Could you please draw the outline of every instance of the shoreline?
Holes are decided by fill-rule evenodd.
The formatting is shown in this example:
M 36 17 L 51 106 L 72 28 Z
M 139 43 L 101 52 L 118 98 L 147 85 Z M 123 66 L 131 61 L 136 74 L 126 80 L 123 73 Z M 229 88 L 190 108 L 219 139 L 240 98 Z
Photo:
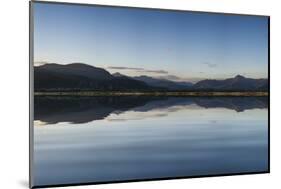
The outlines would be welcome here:
M 206 96 L 246 96 L 244 97 L 250 96 L 248 97 L 255 96 L 268 96 L 268 92 L 250 92 L 252 91 L 246 92 L 206 92 L 200 91 L 194 92 L 196 91 L 184 92 L 131 92 L 111 91 L 106 92 L 92 91 L 81 91 L 79 92 L 34 92 L 34 96 L 170 96 L 179 97 Z

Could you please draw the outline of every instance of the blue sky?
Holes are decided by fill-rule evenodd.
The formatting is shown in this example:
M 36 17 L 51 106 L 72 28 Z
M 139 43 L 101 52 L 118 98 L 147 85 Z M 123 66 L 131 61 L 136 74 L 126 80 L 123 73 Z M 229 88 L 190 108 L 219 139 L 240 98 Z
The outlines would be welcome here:
M 255 78 L 267 77 L 268 57 L 268 42 L 267 17 L 229 15 L 155 10 L 143 9 L 130 9 L 106 7 L 94 7 L 57 4 L 34 3 L 34 56 L 35 64 L 42 62 L 50 62 L 64 64 L 76 62 L 81 62 L 106 69 L 112 73 L 117 72 L 133 76 L 138 75 L 146 75 L 190 81 L 203 78 L 223 78 L 232 77 L 239 74 Z

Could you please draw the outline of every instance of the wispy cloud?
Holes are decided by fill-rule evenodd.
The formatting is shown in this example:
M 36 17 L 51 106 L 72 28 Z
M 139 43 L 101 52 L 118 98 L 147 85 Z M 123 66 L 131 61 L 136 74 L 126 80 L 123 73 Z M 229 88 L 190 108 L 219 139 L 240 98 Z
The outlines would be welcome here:
M 133 70 L 139 72 L 149 73 L 164 74 L 168 74 L 168 71 L 162 70 L 151 70 L 142 68 L 130 67 L 123 67 L 115 66 L 106 67 L 109 69 L 124 70 Z
M 188 82 L 195 83 L 201 80 L 205 79 L 207 78 L 201 77 L 189 77 L 183 78 L 185 77 L 180 77 L 173 75 L 166 75 L 162 76 L 156 78 L 163 79 L 179 82 Z
M 208 67 L 213 68 L 217 67 L 217 64 L 208 62 L 204 62 L 202 63 L 208 66 Z
M 141 71 L 145 70 L 142 68 L 128 67 L 123 67 L 115 66 L 111 66 L 106 68 L 111 69 L 126 70 L 131 70 Z
M 162 74 L 168 74 L 168 71 L 162 70 L 140 70 L 139 72 L 153 73 Z

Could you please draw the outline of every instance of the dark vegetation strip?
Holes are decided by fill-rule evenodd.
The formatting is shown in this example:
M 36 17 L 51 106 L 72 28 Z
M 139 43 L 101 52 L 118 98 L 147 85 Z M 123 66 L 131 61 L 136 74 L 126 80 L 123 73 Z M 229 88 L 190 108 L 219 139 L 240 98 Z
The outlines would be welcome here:
M 247 92 L 203 92 L 202 91 L 198 92 L 131 92 L 111 91 L 102 92 L 100 91 L 87 91 L 73 92 L 67 91 L 69 92 L 35 92 L 34 95 L 37 96 L 268 96 L 268 92 L 255 92 L 251 91 Z

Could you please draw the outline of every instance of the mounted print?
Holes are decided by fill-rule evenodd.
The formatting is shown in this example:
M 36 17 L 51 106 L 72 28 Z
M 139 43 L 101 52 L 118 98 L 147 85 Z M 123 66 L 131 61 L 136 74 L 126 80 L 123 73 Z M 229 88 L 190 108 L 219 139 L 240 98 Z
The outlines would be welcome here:
M 139 181 L 262 173 L 269 173 L 269 16 L 229 14 L 158 9 L 108 6 L 97 5 L 32 1 L 30 5 L 30 187 L 45 187 Z

